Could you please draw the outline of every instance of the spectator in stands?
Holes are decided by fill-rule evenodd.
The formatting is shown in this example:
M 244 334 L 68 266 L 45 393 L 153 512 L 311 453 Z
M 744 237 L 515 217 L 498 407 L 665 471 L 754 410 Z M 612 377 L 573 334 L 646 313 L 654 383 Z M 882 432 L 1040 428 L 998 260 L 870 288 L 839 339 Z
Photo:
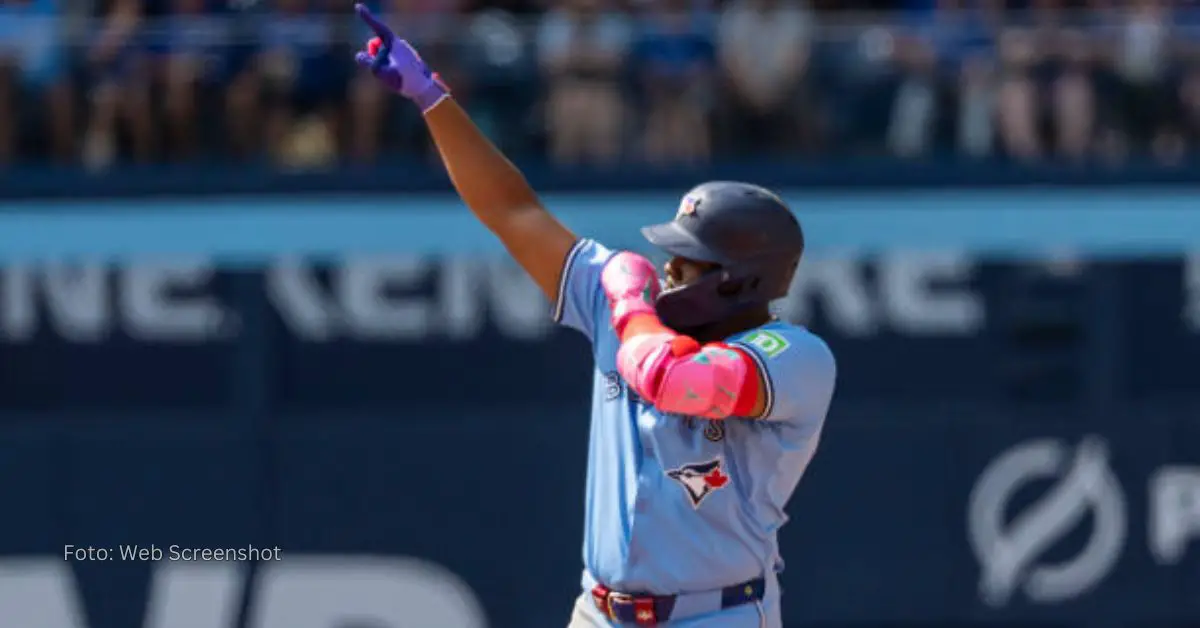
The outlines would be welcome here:
M 743 153 L 777 153 L 791 151 L 799 144 L 810 148 L 814 146 L 817 114 L 808 82 L 813 32 L 813 18 L 805 0 L 733 0 L 721 16 L 718 33 L 718 51 L 724 88 L 721 92 L 723 145 Z
M 21 126 L 18 117 L 22 89 L 20 82 L 20 64 L 21 46 L 20 31 L 22 24 L 20 12 L 12 10 L 12 6 L 0 5 L 0 165 L 6 165 L 14 158 L 17 147 L 17 133 Z
M 336 148 L 328 155 L 326 148 L 336 147 L 340 105 L 344 101 L 350 70 L 343 55 L 338 55 L 335 24 L 328 9 L 334 8 L 318 0 L 273 0 L 270 9 L 260 23 L 257 65 L 267 96 L 266 125 L 268 148 L 277 159 L 296 165 L 314 165 L 326 163 L 336 158 Z M 321 150 L 309 151 L 312 146 Z
M 528 153 L 531 143 L 544 138 L 545 128 L 544 119 L 536 113 L 538 83 L 536 49 L 524 26 L 527 20 L 507 10 L 493 7 L 478 12 L 467 18 L 461 56 L 462 71 L 453 78 L 456 91 L 465 93 L 464 103 L 473 120 L 505 153 L 512 154 Z
M 939 26 L 937 17 L 940 13 L 934 5 L 911 10 L 905 17 L 910 23 L 896 33 L 894 60 L 898 80 L 887 127 L 886 140 L 887 148 L 892 154 L 903 157 L 911 157 L 927 153 L 932 147 L 939 113 L 945 110 L 940 102 L 943 92 L 938 69 L 937 30 Z
M 1193 151 L 1200 145 L 1200 0 L 1180 0 L 1180 5 L 1175 14 L 1175 46 L 1180 64 L 1180 81 L 1178 85 L 1175 102 L 1179 107 L 1179 128 L 1187 144 L 1187 148 Z
M 841 16 L 836 16 L 838 27 L 832 31 L 832 37 L 818 37 L 820 60 L 813 68 L 819 88 L 814 94 L 827 114 L 827 126 L 824 130 L 831 140 L 821 148 L 851 154 L 878 154 L 882 148 L 896 83 L 895 63 L 897 37 L 892 24 L 862 21 L 847 21 Z M 827 13 L 819 13 L 827 21 L 831 16 Z M 821 33 L 830 32 L 822 27 Z
M 195 155 L 198 123 L 223 119 L 231 155 L 247 156 L 257 148 L 258 96 L 256 77 L 239 63 L 234 17 L 213 0 L 172 0 L 162 28 L 156 31 L 159 70 L 170 152 L 175 157 L 185 158 Z M 204 135 L 211 137 L 220 132 L 219 128 L 206 128 Z
M 1118 28 L 1118 38 L 1113 64 L 1119 89 L 1116 102 L 1120 115 L 1120 123 L 1127 146 L 1136 151 L 1152 151 L 1163 159 L 1173 158 L 1183 149 L 1182 140 L 1177 130 L 1178 107 L 1173 88 L 1171 26 L 1168 7 L 1160 0 L 1133 0 L 1127 11 L 1122 13 Z
M 29 140 L 40 156 L 65 161 L 75 158 L 74 96 L 72 84 L 62 47 L 64 39 L 62 12 L 59 0 L 9 0 L 0 6 L 0 164 L 15 156 L 20 140 Z M 34 129 L 34 133 L 21 133 L 22 129 Z M 45 155 L 41 149 L 48 143 L 49 149 Z
M 631 31 L 627 16 L 604 0 L 565 0 L 561 6 L 551 10 L 541 19 L 537 39 L 539 60 L 546 83 L 546 109 L 550 154 L 555 161 L 562 163 L 590 162 L 611 163 L 620 158 L 625 128 L 625 103 L 622 97 L 621 78 L 631 39 Z
M 1004 147 L 1009 156 L 1021 160 L 1033 160 L 1056 155 L 1075 160 L 1086 157 L 1092 149 L 1095 116 L 1095 99 L 1092 80 L 1093 60 L 1090 42 L 1085 31 L 1067 21 L 1066 10 L 1079 9 L 1079 5 L 1065 6 L 1061 0 L 1034 0 L 1027 20 L 1014 19 L 1001 35 L 1000 46 L 1001 79 L 998 96 L 998 130 Z M 1052 132 L 1051 142 L 1044 142 L 1042 135 L 1043 121 L 1048 118 Z
M 1039 134 L 1041 107 L 1035 73 L 1038 63 L 1038 49 L 1036 39 L 1030 29 L 1024 25 L 1006 24 L 1001 36 L 998 49 L 1000 78 L 997 107 L 997 122 L 1001 141 L 1008 156 L 1020 160 L 1032 160 L 1041 156 L 1042 150 Z
M 995 65 L 996 39 L 1002 23 L 1002 4 L 997 0 L 958 0 L 944 3 L 953 6 L 953 10 L 946 13 L 945 37 L 940 44 L 956 107 L 949 121 L 954 130 L 955 148 L 965 155 L 976 157 L 988 156 L 993 152 L 996 69 Z
M 991 152 L 994 73 L 991 64 L 998 6 L 985 0 L 936 0 L 919 6 L 910 6 L 906 13 L 907 28 L 903 29 L 898 41 L 896 60 L 902 78 L 895 97 L 888 130 L 888 145 L 894 154 L 908 156 L 926 153 L 943 140 L 954 139 L 958 150 L 974 156 L 984 156 Z
M 643 131 L 643 147 L 645 159 L 654 163 L 694 162 L 706 160 L 710 157 L 710 114 L 715 96 L 713 89 L 716 65 L 715 26 L 708 11 L 698 7 L 690 0 L 652 0 L 641 16 L 638 38 L 634 50 L 634 66 L 637 70 L 645 114 L 645 127 Z
M 103 24 L 97 39 L 88 51 L 87 62 L 91 81 L 90 118 L 85 138 L 84 162 L 92 167 L 105 167 L 118 156 L 117 135 L 122 126 L 127 130 L 133 159 L 142 162 L 151 162 L 155 153 L 154 133 L 155 127 L 149 96 L 149 71 L 142 32 L 143 19 L 142 4 L 139 0 L 103 0 L 97 4 Z

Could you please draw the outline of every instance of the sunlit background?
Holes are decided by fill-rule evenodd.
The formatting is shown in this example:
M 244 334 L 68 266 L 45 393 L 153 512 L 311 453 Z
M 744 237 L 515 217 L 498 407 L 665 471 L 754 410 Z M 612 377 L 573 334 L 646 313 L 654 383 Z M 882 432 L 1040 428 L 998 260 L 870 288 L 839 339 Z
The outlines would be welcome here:
M 565 626 L 579 585 L 591 363 L 584 338 L 551 325 L 545 299 L 455 197 L 416 111 L 357 71 L 351 57 L 367 37 L 349 3 L 296 0 L 2 0 L 0 25 L 0 628 L 549 628 Z M 782 542 L 787 627 L 1197 628 L 1200 615 L 1200 4 L 1182 1 L 920 0 L 690 2 L 388 0 L 375 8 L 439 70 L 483 130 L 521 166 L 548 206 L 579 234 L 648 253 L 636 227 L 670 218 L 687 188 L 709 179 L 748 180 L 778 189 L 802 219 L 810 245 L 792 293 L 777 310 L 822 334 L 839 358 L 839 387 L 818 454 L 791 504 Z

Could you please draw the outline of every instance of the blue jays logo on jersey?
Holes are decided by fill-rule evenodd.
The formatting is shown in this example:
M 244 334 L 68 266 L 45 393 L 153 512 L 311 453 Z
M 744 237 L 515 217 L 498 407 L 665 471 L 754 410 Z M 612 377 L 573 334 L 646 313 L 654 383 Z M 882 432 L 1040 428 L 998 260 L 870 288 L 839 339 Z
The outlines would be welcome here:
M 694 508 L 698 508 L 705 499 L 714 492 L 723 488 L 728 484 L 730 478 L 723 470 L 723 465 L 720 457 L 708 462 L 689 464 L 667 471 L 667 475 L 681 485 L 685 491 Z

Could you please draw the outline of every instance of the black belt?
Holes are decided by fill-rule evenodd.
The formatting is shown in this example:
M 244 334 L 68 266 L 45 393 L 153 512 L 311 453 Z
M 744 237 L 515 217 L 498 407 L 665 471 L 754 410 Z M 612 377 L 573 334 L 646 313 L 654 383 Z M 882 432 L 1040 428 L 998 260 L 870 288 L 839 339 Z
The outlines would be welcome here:
M 765 578 L 759 578 L 707 593 L 662 596 L 629 594 L 612 591 L 600 583 L 591 589 L 591 596 L 596 608 L 610 620 L 614 622 L 642 626 L 655 626 L 670 620 L 680 597 L 703 596 L 711 597 L 711 602 L 704 605 L 712 607 L 703 612 L 714 612 L 762 600 L 765 594 Z

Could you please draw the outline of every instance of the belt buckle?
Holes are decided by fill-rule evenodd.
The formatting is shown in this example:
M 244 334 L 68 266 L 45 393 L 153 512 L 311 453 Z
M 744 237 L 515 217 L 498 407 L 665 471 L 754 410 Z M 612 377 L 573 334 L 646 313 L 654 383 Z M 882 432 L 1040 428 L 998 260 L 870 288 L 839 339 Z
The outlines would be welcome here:
M 613 603 L 623 603 L 632 605 L 634 601 L 634 597 L 628 594 L 616 592 L 609 592 L 606 598 L 606 610 L 610 620 L 615 622 L 619 620 Z

